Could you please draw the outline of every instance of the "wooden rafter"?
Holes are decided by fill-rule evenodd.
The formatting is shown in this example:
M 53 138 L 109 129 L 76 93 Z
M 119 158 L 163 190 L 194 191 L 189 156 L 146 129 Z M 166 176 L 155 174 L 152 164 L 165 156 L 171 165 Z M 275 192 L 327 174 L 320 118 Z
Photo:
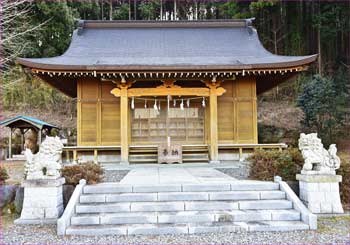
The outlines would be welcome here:
M 106 79 L 119 79 L 124 78 L 133 80 L 148 79 L 157 80 L 161 80 L 167 78 L 174 78 L 186 80 L 187 79 L 195 79 L 193 78 L 204 79 L 211 78 L 215 77 L 225 79 L 230 79 L 234 76 L 241 75 L 241 76 L 252 75 L 284 74 L 286 73 L 299 72 L 307 70 L 308 66 L 304 65 L 304 66 L 289 67 L 285 68 L 267 69 L 251 69 L 229 70 L 203 71 L 161 71 L 157 72 L 155 71 L 132 71 L 128 72 L 108 71 L 85 71 L 79 70 L 75 71 L 61 70 L 63 71 L 37 69 L 33 68 L 32 72 L 36 74 L 47 75 L 51 77 L 55 76 L 72 77 L 100 77 Z

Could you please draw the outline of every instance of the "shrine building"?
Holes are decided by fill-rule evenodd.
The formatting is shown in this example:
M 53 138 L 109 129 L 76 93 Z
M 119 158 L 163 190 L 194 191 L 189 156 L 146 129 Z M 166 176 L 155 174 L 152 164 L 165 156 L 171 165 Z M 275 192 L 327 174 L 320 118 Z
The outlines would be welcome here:
M 233 159 L 235 153 L 241 157 L 244 149 L 283 147 L 279 144 L 259 144 L 257 125 L 257 96 L 262 93 L 306 70 L 310 64 L 316 60 L 317 55 L 301 56 L 284 56 L 272 54 L 263 47 L 250 19 L 246 20 L 180 21 L 169 22 L 155 21 L 80 21 L 77 29 L 73 34 L 71 44 L 65 53 L 58 57 L 46 58 L 19 58 L 18 62 L 44 81 L 77 101 L 77 145 L 65 148 L 67 160 L 92 159 L 98 162 L 133 163 L 156 162 L 158 146 L 164 144 L 176 144 L 182 147 L 183 162 L 216 162 Z

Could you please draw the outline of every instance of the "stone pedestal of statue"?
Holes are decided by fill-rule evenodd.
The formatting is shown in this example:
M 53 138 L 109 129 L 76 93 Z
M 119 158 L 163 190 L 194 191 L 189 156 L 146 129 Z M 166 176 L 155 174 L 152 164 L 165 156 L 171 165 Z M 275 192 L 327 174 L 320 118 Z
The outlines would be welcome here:
M 56 223 L 58 218 L 60 217 L 64 210 L 63 205 L 63 189 L 62 187 L 65 182 L 65 178 L 59 178 L 55 179 L 41 179 L 25 180 L 21 183 L 24 188 L 24 197 L 23 208 L 19 219 L 15 220 L 15 224 L 39 224 Z
M 300 198 L 312 213 L 344 213 L 341 202 L 340 197 L 339 188 L 339 184 L 342 180 L 342 176 L 333 174 L 319 174 L 318 171 L 305 171 L 309 173 L 306 173 L 302 170 L 302 174 L 297 174 L 295 179 L 299 180 L 299 196 Z

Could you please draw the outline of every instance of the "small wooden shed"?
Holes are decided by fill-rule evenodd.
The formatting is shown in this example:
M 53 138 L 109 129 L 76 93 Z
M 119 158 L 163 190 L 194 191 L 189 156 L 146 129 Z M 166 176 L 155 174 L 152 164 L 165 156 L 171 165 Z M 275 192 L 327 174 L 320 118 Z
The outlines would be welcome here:
M 46 122 L 39 119 L 27 116 L 20 115 L 18 116 L 1 121 L 0 124 L 2 126 L 10 128 L 9 137 L 9 142 L 8 146 L 9 151 L 8 158 L 12 158 L 12 135 L 14 130 L 19 129 L 21 133 L 21 146 L 23 151 L 24 149 L 24 136 L 27 131 L 31 129 L 32 130 L 36 132 L 38 136 L 38 143 L 39 145 L 42 141 L 42 136 L 44 131 L 45 132 L 46 130 L 47 135 L 50 135 L 52 129 L 60 129 L 59 127 Z

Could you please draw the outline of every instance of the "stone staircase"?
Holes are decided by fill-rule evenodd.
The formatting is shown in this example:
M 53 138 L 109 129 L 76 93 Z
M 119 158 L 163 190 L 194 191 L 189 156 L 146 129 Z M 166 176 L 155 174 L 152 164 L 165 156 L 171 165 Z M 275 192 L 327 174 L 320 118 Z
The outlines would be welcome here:
M 70 215 L 64 215 L 67 220 L 65 228 L 58 226 L 59 233 L 69 235 L 109 235 L 166 234 L 191 234 L 215 232 L 260 231 L 279 231 L 302 230 L 310 229 L 310 225 L 302 221 L 302 214 L 294 206 L 293 201 L 287 199 L 286 192 L 279 189 L 281 184 L 274 182 L 246 181 L 237 181 L 229 183 L 152 185 L 125 185 L 117 183 L 106 183 L 82 186 L 80 194 L 75 194 L 77 199 L 74 205 L 70 204 L 73 208 Z

